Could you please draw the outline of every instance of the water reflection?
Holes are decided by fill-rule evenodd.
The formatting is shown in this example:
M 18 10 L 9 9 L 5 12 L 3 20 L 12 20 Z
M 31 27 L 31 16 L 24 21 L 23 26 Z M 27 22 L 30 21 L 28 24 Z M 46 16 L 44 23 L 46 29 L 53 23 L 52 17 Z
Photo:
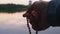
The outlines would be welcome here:
M 8 13 L 0 13 L 0 34 L 28 34 L 28 30 L 26 26 L 26 19 L 22 17 L 23 13 L 25 13 L 25 12 L 20 12 L 20 13 L 13 13 L 13 14 L 8 14 Z M 44 31 L 40 31 L 39 34 L 60 34 L 60 27 L 51 27 Z M 32 30 L 33 34 L 36 34 L 34 33 L 36 31 Z M 33 31 L 34 31 L 34 32 Z

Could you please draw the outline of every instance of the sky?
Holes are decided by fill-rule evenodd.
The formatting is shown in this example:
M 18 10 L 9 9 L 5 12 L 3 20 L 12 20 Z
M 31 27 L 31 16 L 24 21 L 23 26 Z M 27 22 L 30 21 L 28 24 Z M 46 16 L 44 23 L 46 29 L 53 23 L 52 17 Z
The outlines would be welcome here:
M 29 4 L 29 0 L 0 0 L 0 4 L 12 3 L 17 4 L 21 4 L 28 5 Z M 32 0 L 32 3 L 36 1 L 40 1 L 38 0 Z M 46 1 L 51 1 L 49 0 L 43 0 Z

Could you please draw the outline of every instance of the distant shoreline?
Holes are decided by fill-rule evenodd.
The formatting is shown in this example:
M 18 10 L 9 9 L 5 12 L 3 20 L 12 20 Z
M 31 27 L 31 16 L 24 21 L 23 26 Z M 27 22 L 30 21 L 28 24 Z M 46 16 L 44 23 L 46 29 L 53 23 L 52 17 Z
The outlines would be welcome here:
M 11 13 L 5 12 L 0 12 L 1 13 L 6 13 L 10 14 L 17 13 L 25 13 L 26 11 L 25 9 L 25 11 L 13 12 L 14 13 L 9 12 Z

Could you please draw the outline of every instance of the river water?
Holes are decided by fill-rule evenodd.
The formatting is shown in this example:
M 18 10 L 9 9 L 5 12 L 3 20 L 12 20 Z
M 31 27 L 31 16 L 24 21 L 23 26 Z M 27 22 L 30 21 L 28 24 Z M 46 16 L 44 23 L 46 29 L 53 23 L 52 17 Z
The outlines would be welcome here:
M 13 14 L 5 13 L 0 13 L 0 34 L 29 34 L 26 23 L 26 17 L 25 19 L 22 15 L 26 12 L 21 12 L 17 13 L 11 13 Z M 60 27 L 49 27 L 49 28 L 43 31 L 39 31 L 39 34 L 60 34 Z M 32 34 L 35 34 L 35 32 L 31 27 L 32 31 Z

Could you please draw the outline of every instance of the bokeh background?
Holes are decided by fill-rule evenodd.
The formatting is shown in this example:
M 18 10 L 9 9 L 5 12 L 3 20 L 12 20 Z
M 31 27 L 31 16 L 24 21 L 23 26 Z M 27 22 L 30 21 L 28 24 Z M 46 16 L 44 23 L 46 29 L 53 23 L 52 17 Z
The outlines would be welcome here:
M 26 20 L 27 19 L 22 16 L 26 11 L 28 7 L 29 3 L 29 0 L 0 0 L 0 34 L 29 34 L 29 33 L 26 23 L 27 25 Z M 49 28 L 43 31 L 39 31 L 39 34 L 60 34 L 60 27 L 54 27 L 50 26 Z M 32 34 L 35 34 L 35 32 L 31 27 L 32 31 Z M 38 0 L 32 0 L 32 4 L 33 3 L 36 1 L 40 1 Z M 43 0 L 46 1 L 51 1 L 49 0 Z M 30 24 L 30 26 L 31 26 L 31 25 Z

